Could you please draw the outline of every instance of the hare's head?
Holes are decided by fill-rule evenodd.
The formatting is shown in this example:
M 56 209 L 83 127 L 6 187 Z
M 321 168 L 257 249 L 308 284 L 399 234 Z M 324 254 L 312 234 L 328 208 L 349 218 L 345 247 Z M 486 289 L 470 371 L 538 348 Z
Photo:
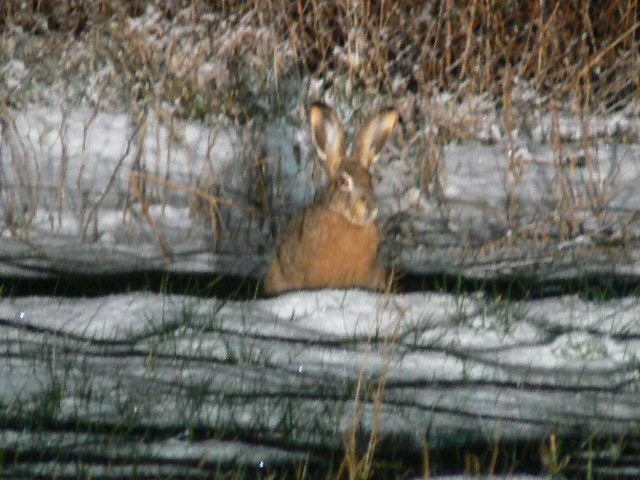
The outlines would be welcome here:
M 372 117 L 357 135 L 352 147 L 350 156 L 347 157 L 345 132 L 339 119 L 331 108 L 321 103 L 315 103 L 310 110 L 311 124 L 311 136 L 319 157 L 323 161 L 328 177 L 327 189 L 321 201 L 330 209 L 342 215 L 353 224 L 364 225 L 374 221 L 377 214 L 372 178 L 370 171 L 390 136 L 399 114 L 393 109 L 385 109 Z

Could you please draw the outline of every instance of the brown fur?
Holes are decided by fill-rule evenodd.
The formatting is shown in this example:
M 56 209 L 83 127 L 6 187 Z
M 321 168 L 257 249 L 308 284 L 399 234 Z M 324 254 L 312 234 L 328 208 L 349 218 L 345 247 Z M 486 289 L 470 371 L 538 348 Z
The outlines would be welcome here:
M 265 294 L 276 294 L 292 290 L 310 288 L 342 288 L 357 287 L 376 290 L 384 289 L 386 285 L 386 274 L 379 257 L 380 240 L 378 227 L 375 222 L 376 208 L 371 176 L 369 169 L 377 158 L 390 135 L 397 118 L 397 112 L 386 110 L 376 115 L 367 123 L 354 143 L 354 156 L 345 160 L 345 142 L 343 128 L 332 109 L 322 104 L 316 104 L 311 109 L 312 137 L 319 155 L 323 159 L 328 177 L 328 187 L 319 199 L 295 215 L 284 234 L 269 265 L 264 284 Z

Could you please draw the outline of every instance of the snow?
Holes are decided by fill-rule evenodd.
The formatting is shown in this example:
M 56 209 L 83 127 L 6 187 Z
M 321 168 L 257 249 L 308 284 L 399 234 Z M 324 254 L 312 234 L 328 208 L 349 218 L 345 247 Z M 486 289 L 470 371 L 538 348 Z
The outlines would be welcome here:
M 99 450 L 103 460 L 90 467 L 97 476 L 108 463 L 135 454 L 169 462 L 187 461 L 194 476 L 199 462 L 236 462 L 260 468 L 261 463 L 301 462 L 325 445 L 338 448 L 349 428 L 378 429 L 393 439 L 404 439 L 409 451 L 420 452 L 424 438 L 444 448 L 454 439 L 517 441 L 581 432 L 623 436 L 640 429 L 640 300 L 636 295 L 590 302 L 573 294 L 518 301 L 481 294 L 417 293 L 396 294 L 330 290 L 294 292 L 271 299 L 235 300 L 137 292 L 88 298 L 2 296 L 0 300 L 0 404 L 17 417 L 38 412 L 53 422 L 100 426 L 93 433 L 53 429 L 38 436 L 23 428 L 3 428 L 2 443 L 19 449 L 53 445 L 82 454 Z M 248 217 L 242 194 L 250 187 L 247 146 L 262 152 L 269 174 L 280 176 L 275 209 L 278 225 L 313 196 L 309 145 L 305 130 L 282 121 L 258 130 L 183 122 L 133 124 L 128 115 L 82 109 L 70 111 L 40 107 L 12 113 L 15 122 L 3 138 L 2 199 L 15 221 L 2 224 L 0 270 L 5 275 L 33 278 L 67 274 L 148 271 L 209 272 L 260 277 L 274 241 L 267 222 L 251 221 L 246 231 L 233 231 L 234 222 Z M 416 186 L 415 165 L 410 157 L 380 159 L 377 190 L 385 223 L 397 223 L 387 252 L 406 272 L 447 272 L 481 279 L 522 272 L 542 279 L 567 278 L 584 273 L 640 275 L 637 214 L 640 203 L 640 145 L 611 141 L 612 132 L 639 128 L 636 119 L 618 116 L 592 120 L 592 132 L 601 137 L 598 149 L 586 152 L 573 144 L 564 153 L 589 157 L 586 167 L 564 166 L 546 142 L 549 124 L 542 122 L 515 152 L 522 172 L 512 172 L 519 227 L 514 227 L 506 216 L 505 150 L 501 128 L 490 117 L 477 138 L 496 143 L 451 143 L 444 148 L 441 199 L 428 195 Z M 198 213 L 185 186 L 201 189 L 230 203 L 220 207 L 226 230 L 211 233 L 212 223 Z M 164 255 L 129 183 L 142 164 L 153 178 L 147 182 L 150 215 L 173 256 Z M 552 218 L 566 192 L 578 233 L 563 238 Z M 109 430 L 123 424 L 153 431 L 148 440 L 112 445 Z M 223 432 L 245 432 L 249 439 L 189 437 L 204 424 Z M 379 381 L 386 381 L 381 424 L 377 425 L 372 393 Z M 581 140 L 581 126 L 569 118 L 561 120 L 561 136 Z M 162 473 L 188 471 L 171 462 Z M 61 462 L 59 474 L 73 472 L 73 464 Z M 298 449 L 285 448 L 281 431 Z M 32 472 L 47 471 L 47 465 L 31 464 Z M 606 242 L 626 244 L 626 250 L 611 248 Z M 553 238 L 547 244 L 531 240 L 536 236 Z M 220 247 L 214 247 L 214 234 L 221 234 Z M 496 242 L 512 235 L 513 245 Z M 355 399 L 356 391 L 367 392 L 368 397 Z M 546 478 L 513 475 L 508 479 Z
M 120 258 L 127 248 L 148 248 L 162 256 L 158 236 L 178 255 L 135 262 L 137 268 L 220 272 L 225 252 L 234 254 L 233 273 L 260 277 L 274 240 L 262 213 L 247 204 L 247 196 L 264 195 L 258 174 L 278 185 L 270 195 L 272 218 L 280 230 L 289 216 L 313 197 L 311 156 L 306 131 L 283 122 L 272 123 L 262 130 L 252 127 L 242 131 L 231 125 L 206 126 L 175 120 L 168 125 L 149 119 L 134 124 L 128 115 L 80 109 L 71 111 L 41 107 L 13 113 L 14 121 L 4 141 L 4 165 L 5 200 L 11 204 L 11 216 L 26 215 L 18 229 L 0 229 L 1 238 L 8 240 L 6 247 L 13 257 L 21 243 L 11 241 L 24 236 L 48 258 L 56 258 L 58 243 L 83 239 L 75 248 L 85 250 L 88 239 L 93 251 L 78 257 L 79 262 L 53 262 L 65 269 L 93 270 L 96 259 L 116 269 L 127 270 Z M 412 157 L 382 158 L 376 170 L 378 196 L 383 225 L 400 233 L 388 236 L 384 255 L 405 270 L 427 273 L 443 271 L 485 278 L 514 273 L 552 278 L 602 272 L 639 275 L 637 250 L 630 248 L 627 258 L 615 258 L 606 242 L 633 242 L 640 238 L 640 226 L 634 220 L 640 200 L 640 164 L 634 160 L 640 153 L 639 144 L 598 140 L 598 149 L 586 152 L 569 144 L 558 154 L 547 144 L 521 139 L 516 142 L 529 144 L 516 150 L 514 171 L 505 164 L 505 147 L 500 143 L 489 145 L 473 142 L 445 146 L 439 200 L 416 187 L 416 166 Z M 149 210 L 159 232 L 155 233 L 147 218 L 142 215 L 131 182 L 142 167 L 146 171 L 144 180 Z M 248 227 L 240 230 L 231 227 L 246 217 L 255 218 Z M 569 158 L 586 158 L 584 167 L 570 166 Z M 264 173 L 257 173 L 255 161 L 266 162 Z M 217 212 L 218 220 L 206 219 L 212 208 Z M 513 213 L 507 213 L 508 198 L 512 203 Z M 182 252 L 192 252 L 193 258 L 187 260 Z M 508 219 L 515 214 L 517 225 Z
M 276 401 L 270 396 L 292 391 L 294 438 L 301 442 L 339 442 L 341 433 L 335 429 L 353 422 L 349 398 L 339 394 L 360 381 L 373 385 L 378 379 L 387 379 L 382 430 L 411 440 L 416 451 L 429 431 L 440 442 L 453 435 L 474 440 L 498 432 L 503 441 L 541 436 L 587 428 L 602 434 L 621 434 L 640 427 L 639 329 L 640 303 L 635 297 L 595 305 L 575 297 L 514 303 L 510 308 L 521 311 L 512 325 L 488 311 L 492 301 L 481 296 L 460 297 L 432 293 L 388 296 L 360 291 L 295 292 L 270 300 L 238 301 L 139 293 L 84 299 L 41 297 L 5 298 L 0 305 L 5 353 L 2 369 L 2 403 L 31 407 L 51 389 L 52 367 L 63 389 L 58 416 L 90 423 L 120 418 L 123 400 L 140 423 L 167 427 L 185 422 L 183 388 L 203 388 L 193 417 L 225 429 L 260 426 L 276 431 L 282 419 L 282 400 Z M 205 458 L 206 444 L 177 440 L 169 440 L 173 458 Z M 228 445 L 216 451 L 216 458 L 237 459 L 238 449 Z M 366 429 L 372 428 L 371 405 L 367 400 L 360 420 Z M 166 452 L 167 441 L 144 446 L 150 451 Z M 258 449 L 251 458 L 272 462 L 270 455 Z M 610 320 L 594 330 L 591 325 L 596 317 Z M 220 403 L 220 395 L 237 401 Z M 30 443 L 26 434 L 20 441 Z

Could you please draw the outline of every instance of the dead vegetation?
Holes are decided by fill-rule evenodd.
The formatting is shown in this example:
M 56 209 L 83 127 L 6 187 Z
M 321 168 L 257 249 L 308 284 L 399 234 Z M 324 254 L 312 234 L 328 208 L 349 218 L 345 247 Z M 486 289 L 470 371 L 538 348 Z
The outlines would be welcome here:
M 79 231 L 83 241 L 98 241 L 98 217 L 108 201 L 121 204 L 123 222 L 147 225 L 166 259 L 175 256 L 170 239 L 166 239 L 157 218 L 172 194 L 188 196 L 189 207 L 204 219 L 215 248 L 228 246 L 260 253 L 265 244 L 255 240 L 255 231 L 265 231 L 271 239 L 277 236 L 283 210 L 293 210 L 279 188 L 287 180 L 280 170 L 272 168 L 263 145 L 263 125 L 282 116 L 298 126 L 304 124 L 304 106 L 324 96 L 351 112 L 393 102 L 401 112 L 404 132 L 396 139 L 396 154 L 415 171 L 414 187 L 439 207 L 435 215 L 447 229 L 457 206 L 445 193 L 448 173 L 444 161 L 444 147 L 458 142 L 501 143 L 505 162 L 501 180 L 505 195 L 504 206 L 467 205 L 495 223 L 491 238 L 475 238 L 471 229 L 444 232 L 459 243 L 445 245 L 455 263 L 474 262 L 476 250 L 492 253 L 517 244 L 543 249 L 588 234 L 607 249 L 629 244 L 628 226 L 640 220 L 640 209 L 612 213 L 608 207 L 614 188 L 611 177 L 601 176 L 597 153 L 601 136 L 615 136 L 617 142 L 639 142 L 638 128 L 622 123 L 614 132 L 601 129 L 592 119 L 621 112 L 636 117 L 640 114 L 640 0 L 581 1 L 381 0 L 294 1 L 288 0 L 153 0 L 43 1 L 4 0 L 0 5 L 0 114 L 2 133 L 0 148 L 0 200 L 4 206 L 0 231 L 28 241 L 39 208 L 44 205 L 51 225 L 60 224 L 70 196 L 77 194 Z M 80 105 L 94 112 L 85 125 L 85 136 L 98 111 L 127 111 L 134 127 L 104 190 L 92 196 L 83 189 L 82 166 L 76 178 L 69 176 L 65 126 L 68 113 Z M 63 112 L 59 133 L 62 153 L 53 184 L 55 202 L 48 202 L 45 182 L 33 150 L 14 121 L 14 112 L 30 104 L 56 105 Z M 199 121 L 211 129 L 205 165 L 188 184 L 178 184 L 170 174 L 173 151 L 184 141 L 177 123 L 182 120 Z M 218 188 L 219 171 L 211 154 L 220 125 L 232 125 L 243 132 L 243 166 L 248 182 L 235 192 Z M 371 471 L 377 441 L 375 427 L 364 452 L 357 451 L 356 427 L 345 439 L 346 458 L 337 477 L 366 478 Z M 520 187 L 533 166 L 548 167 L 553 182 L 537 205 L 523 205 Z M 549 127 L 534 134 L 552 150 L 551 158 L 532 158 L 520 153 L 519 137 L 530 136 L 544 115 L 551 119 Z M 413 228 L 415 218 L 401 211 L 402 234 L 409 245 L 437 243 Z M 550 436 L 544 451 L 548 469 L 554 473 L 567 465 Z M 145 136 L 162 138 L 161 127 L 170 131 L 154 162 L 146 161 Z M 484 469 L 476 455 L 465 459 L 468 473 L 495 470 L 495 446 Z M 130 192 L 125 200 L 111 198 L 119 177 L 125 178 Z M 376 429 L 385 379 L 370 395 L 375 405 Z M 567 133 L 562 124 L 564 115 L 578 120 L 577 133 Z M 425 478 L 429 478 L 429 450 L 425 444 Z M 294 159 L 301 164 L 298 144 Z
M 635 0 L 544 2 L 525 0 L 490 2 L 467 0 L 376 2 L 363 1 L 309 2 L 232 0 L 228 1 L 137 1 L 105 0 L 92 4 L 70 0 L 58 2 L 7 0 L 0 9 L 0 27 L 3 32 L 2 56 L 20 59 L 32 68 L 38 55 L 50 57 L 52 38 L 64 38 L 67 59 L 62 74 L 72 74 L 75 63 L 101 58 L 130 96 L 140 99 L 152 94 L 157 101 L 180 102 L 186 115 L 204 114 L 227 104 L 247 102 L 246 95 L 256 81 L 266 78 L 270 89 L 277 89 L 281 80 L 293 71 L 302 78 L 308 76 L 333 80 L 346 75 L 353 90 L 395 96 L 445 90 L 461 94 L 490 95 L 500 103 L 504 86 L 516 79 L 524 80 L 544 98 L 561 100 L 572 96 L 582 108 L 608 110 L 625 106 L 639 87 L 638 28 L 639 1 Z M 21 47 L 17 33 L 47 40 L 33 51 Z M 82 55 L 74 45 L 84 45 L 95 47 Z
M 172 126 L 174 119 L 200 120 L 215 130 L 221 121 L 257 131 L 256 126 L 284 116 L 293 124 L 305 123 L 303 106 L 322 97 L 348 110 L 374 109 L 393 101 L 403 117 L 403 135 L 397 139 L 399 155 L 416 169 L 415 186 L 422 194 L 438 202 L 445 217 L 452 211 L 445 194 L 447 174 L 443 161 L 443 148 L 451 143 L 470 141 L 504 144 L 506 203 L 495 218 L 500 244 L 523 238 L 568 240 L 581 233 L 580 217 L 586 209 L 598 219 L 605 215 L 611 186 L 596 174 L 598 141 L 603 135 L 616 136 L 619 142 L 637 142 L 638 128 L 623 123 L 612 133 L 594 125 L 593 118 L 621 112 L 637 116 L 640 112 L 640 29 L 638 0 L 614 0 L 606 2 L 516 0 L 492 2 L 465 0 L 376 2 L 355 0 L 292 2 L 288 0 L 164 1 L 103 0 L 91 3 L 69 0 L 58 2 L 7 0 L 0 7 L 0 101 L 5 119 L 4 135 L 11 131 L 10 111 L 32 103 L 60 104 L 131 112 L 134 125 L 142 125 L 150 116 Z M 537 129 L 538 140 L 551 144 L 554 158 L 540 160 L 551 164 L 557 181 L 543 204 L 533 206 L 534 216 L 523 218 L 519 188 L 530 164 L 541 161 L 519 155 L 518 137 L 530 136 L 544 114 L 553 121 L 547 129 Z M 259 192 L 246 188 L 243 202 L 258 211 L 257 222 L 276 234 L 272 212 L 285 205 L 276 187 L 259 182 Z M 166 199 L 169 174 L 141 163 L 134 168 L 143 205 L 157 197 Z M 247 174 L 278 182 L 279 174 L 269 169 L 261 145 L 248 147 Z M 563 114 L 579 119 L 578 133 L 567 135 L 561 125 Z M 586 169 L 591 178 L 583 190 L 575 188 L 578 173 Z M 216 204 L 210 210 L 211 224 L 220 231 L 220 214 Z M 33 195 L 24 210 L 29 225 L 37 199 Z M 20 199 L 5 199 L 16 211 Z M 208 180 L 184 188 L 202 188 Z M 160 179 L 147 187 L 149 175 Z M 488 244 L 483 237 L 472 246 Z M 499 124 L 499 132 L 487 126 Z

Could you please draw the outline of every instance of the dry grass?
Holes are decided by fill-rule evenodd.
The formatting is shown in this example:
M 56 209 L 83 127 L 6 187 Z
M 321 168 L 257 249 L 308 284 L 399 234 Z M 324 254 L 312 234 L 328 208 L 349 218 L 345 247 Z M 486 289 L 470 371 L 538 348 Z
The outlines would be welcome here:
M 90 5 L 83 2 L 27 2 L 7 0 L 0 9 L 0 27 L 5 34 L 19 30 L 50 38 L 59 35 L 67 40 L 65 47 L 88 42 L 105 58 L 128 95 L 141 100 L 152 94 L 157 101 L 181 102 L 184 115 L 203 115 L 213 103 L 232 110 L 251 90 L 244 76 L 267 77 L 272 90 L 290 71 L 331 81 L 346 75 L 353 91 L 366 91 L 396 96 L 408 93 L 430 93 L 436 90 L 454 91 L 461 95 L 490 93 L 498 101 L 514 78 L 526 80 L 545 98 L 574 97 L 580 107 L 599 110 L 621 107 L 638 88 L 639 68 L 638 0 L 543 2 L 531 0 L 483 2 L 477 0 L 425 2 L 406 0 L 397 2 L 383 1 L 292 2 L 285 0 L 175 1 L 171 2 L 104 0 Z M 4 40 L 4 56 L 11 41 Z
M 6 135 L 20 135 L 11 131 L 10 110 L 34 102 L 130 111 L 135 126 L 150 116 L 169 124 L 176 119 L 199 119 L 214 128 L 220 120 L 248 128 L 287 115 L 292 123 L 301 123 L 293 112 L 321 96 L 350 110 L 378 108 L 380 103 L 394 102 L 402 113 L 404 131 L 399 141 L 400 155 L 416 167 L 415 186 L 426 196 L 444 202 L 447 173 L 443 163 L 443 146 L 460 141 L 503 142 L 505 162 L 503 182 L 508 199 L 496 219 L 510 238 L 548 238 L 548 224 L 553 223 L 552 235 L 562 240 L 576 235 L 579 211 L 590 210 L 597 216 L 606 211 L 609 191 L 598 177 L 582 192 L 573 187 L 576 170 L 568 159 L 558 118 L 565 113 L 581 120 L 581 147 L 588 158 L 599 133 L 590 123 L 593 114 L 604 115 L 623 109 L 638 115 L 640 79 L 640 0 L 615 0 L 604 2 L 518 0 L 493 2 L 440 0 L 435 2 L 340 0 L 335 2 L 275 0 L 182 1 L 104 0 L 91 3 L 69 0 L 58 2 L 7 0 L 0 5 L 0 94 Z M 547 140 L 554 152 L 556 182 L 545 204 L 536 205 L 536 225 L 521 218 L 522 202 L 517 193 L 526 170 L 524 160 L 516 154 L 516 135 L 529 131 L 543 113 L 556 120 Z M 272 210 L 279 208 L 269 180 L 279 176 L 269 171 L 260 144 L 248 153 L 247 176 L 255 179 L 244 194 L 247 205 L 260 211 L 258 223 L 268 222 L 270 232 L 276 232 Z M 8 216 L 29 225 L 38 193 L 22 185 L 9 202 Z M 148 195 L 167 196 L 167 182 L 140 187 L 144 205 Z M 136 164 L 135 173 L 170 181 L 157 167 Z M 637 140 L 637 132 L 619 131 L 621 141 Z M 502 129 L 499 139 L 486 128 L 493 120 Z M 211 224 L 221 229 L 218 207 L 212 209 Z M 31 186 L 38 184 L 31 170 L 22 175 Z M 595 168 L 593 159 L 585 158 L 586 169 Z M 64 158 L 58 180 L 65 182 Z
M 591 114 L 604 115 L 623 109 L 640 114 L 640 0 L 579 1 L 501 0 L 426 1 L 303 0 L 153 0 L 43 1 L 4 0 L 0 5 L 0 115 L 4 151 L 0 151 L 0 197 L 4 205 L 4 223 L 14 236 L 29 237 L 30 226 L 42 201 L 41 179 L 33 154 L 13 120 L 12 111 L 32 103 L 61 104 L 64 113 L 78 105 L 90 106 L 94 112 L 111 109 L 129 111 L 135 130 L 105 190 L 94 199 L 79 198 L 82 239 L 97 240 L 97 215 L 110 193 L 117 174 L 130 177 L 131 194 L 123 208 L 123 217 L 139 206 L 139 217 L 147 222 L 166 257 L 173 255 L 148 209 L 152 203 L 166 203 L 169 190 L 190 195 L 202 215 L 209 219 L 216 245 L 224 228 L 224 206 L 243 212 L 247 230 L 264 228 L 274 237 L 277 231 L 273 211 L 286 202 L 278 197 L 279 172 L 271 171 L 258 138 L 245 142 L 247 184 L 240 203 L 214 193 L 214 167 L 191 185 L 176 185 L 169 177 L 172 144 L 165 145 L 167 165 L 147 165 L 142 162 L 144 135 L 158 135 L 147 119 L 152 117 L 171 127 L 170 139 L 177 139 L 172 123 L 177 119 L 200 120 L 213 130 L 223 121 L 250 131 L 257 124 L 292 114 L 310 101 L 326 95 L 352 111 L 394 101 L 405 122 L 397 145 L 400 156 L 415 167 L 417 189 L 447 209 L 444 192 L 447 179 L 443 149 L 449 143 L 472 140 L 498 141 L 484 130 L 489 119 L 501 125 L 505 162 L 503 185 L 507 194 L 503 212 L 492 212 L 509 234 L 495 241 L 501 245 L 525 238 L 548 244 L 550 234 L 560 241 L 574 237 L 580 229 L 579 214 L 588 209 L 599 218 L 606 214 L 609 189 L 596 174 L 583 190 L 576 189 L 577 168 L 598 169 L 591 155 L 597 135 L 589 121 Z M 365 479 L 375 471 L 375 453 L 378 446 L 386 373 L 369 393 L 359 383 L 354 406 L 354 428 L 345 435 L 345 457 L 338 478 Z M 554 184 L 542 204 L 534 206 L 534 222 L 522 218 L 518 187 L 526 174 L 526 162 L 516 154 L 516 137 L 545 113 L 553 120 L 548 142 L 553 150 Z M 585 158 L 568 159 L 559 118 L 564 112 L 582 120 L 580 142 Z M 48 206 L 52 223 L 61 221 L 65 184 L 81 181 L 67 178 L 64 127 L 59 128 L 63 152 L 56 177 L 57 201 Z M 486 464 L 470 453 L 466 460 L 468 475 L 496 470 L 497 442 Z M 551 436 L 545 445 L 549 471 L 556 473 L 567 464 Z M 371 433 L 362 446 L 357 426 L 364 401 L 372 408 Z M 429 449 L 425 446 L 424 478 L 430 477 Z M 620 142 L 639 140 L 633 132 L 621 131 Z M 7 171 L 22 182 L 6 186 Z M 394 350 L 394 340 L 383 346 L 385 358 Z M 133 160 L 128 173 L 124 164 L 130 153 Z M 628 221 L 637 221 L 637 212 L 631 212 Z M 293 116 L 291 123 L 305 123 Z

